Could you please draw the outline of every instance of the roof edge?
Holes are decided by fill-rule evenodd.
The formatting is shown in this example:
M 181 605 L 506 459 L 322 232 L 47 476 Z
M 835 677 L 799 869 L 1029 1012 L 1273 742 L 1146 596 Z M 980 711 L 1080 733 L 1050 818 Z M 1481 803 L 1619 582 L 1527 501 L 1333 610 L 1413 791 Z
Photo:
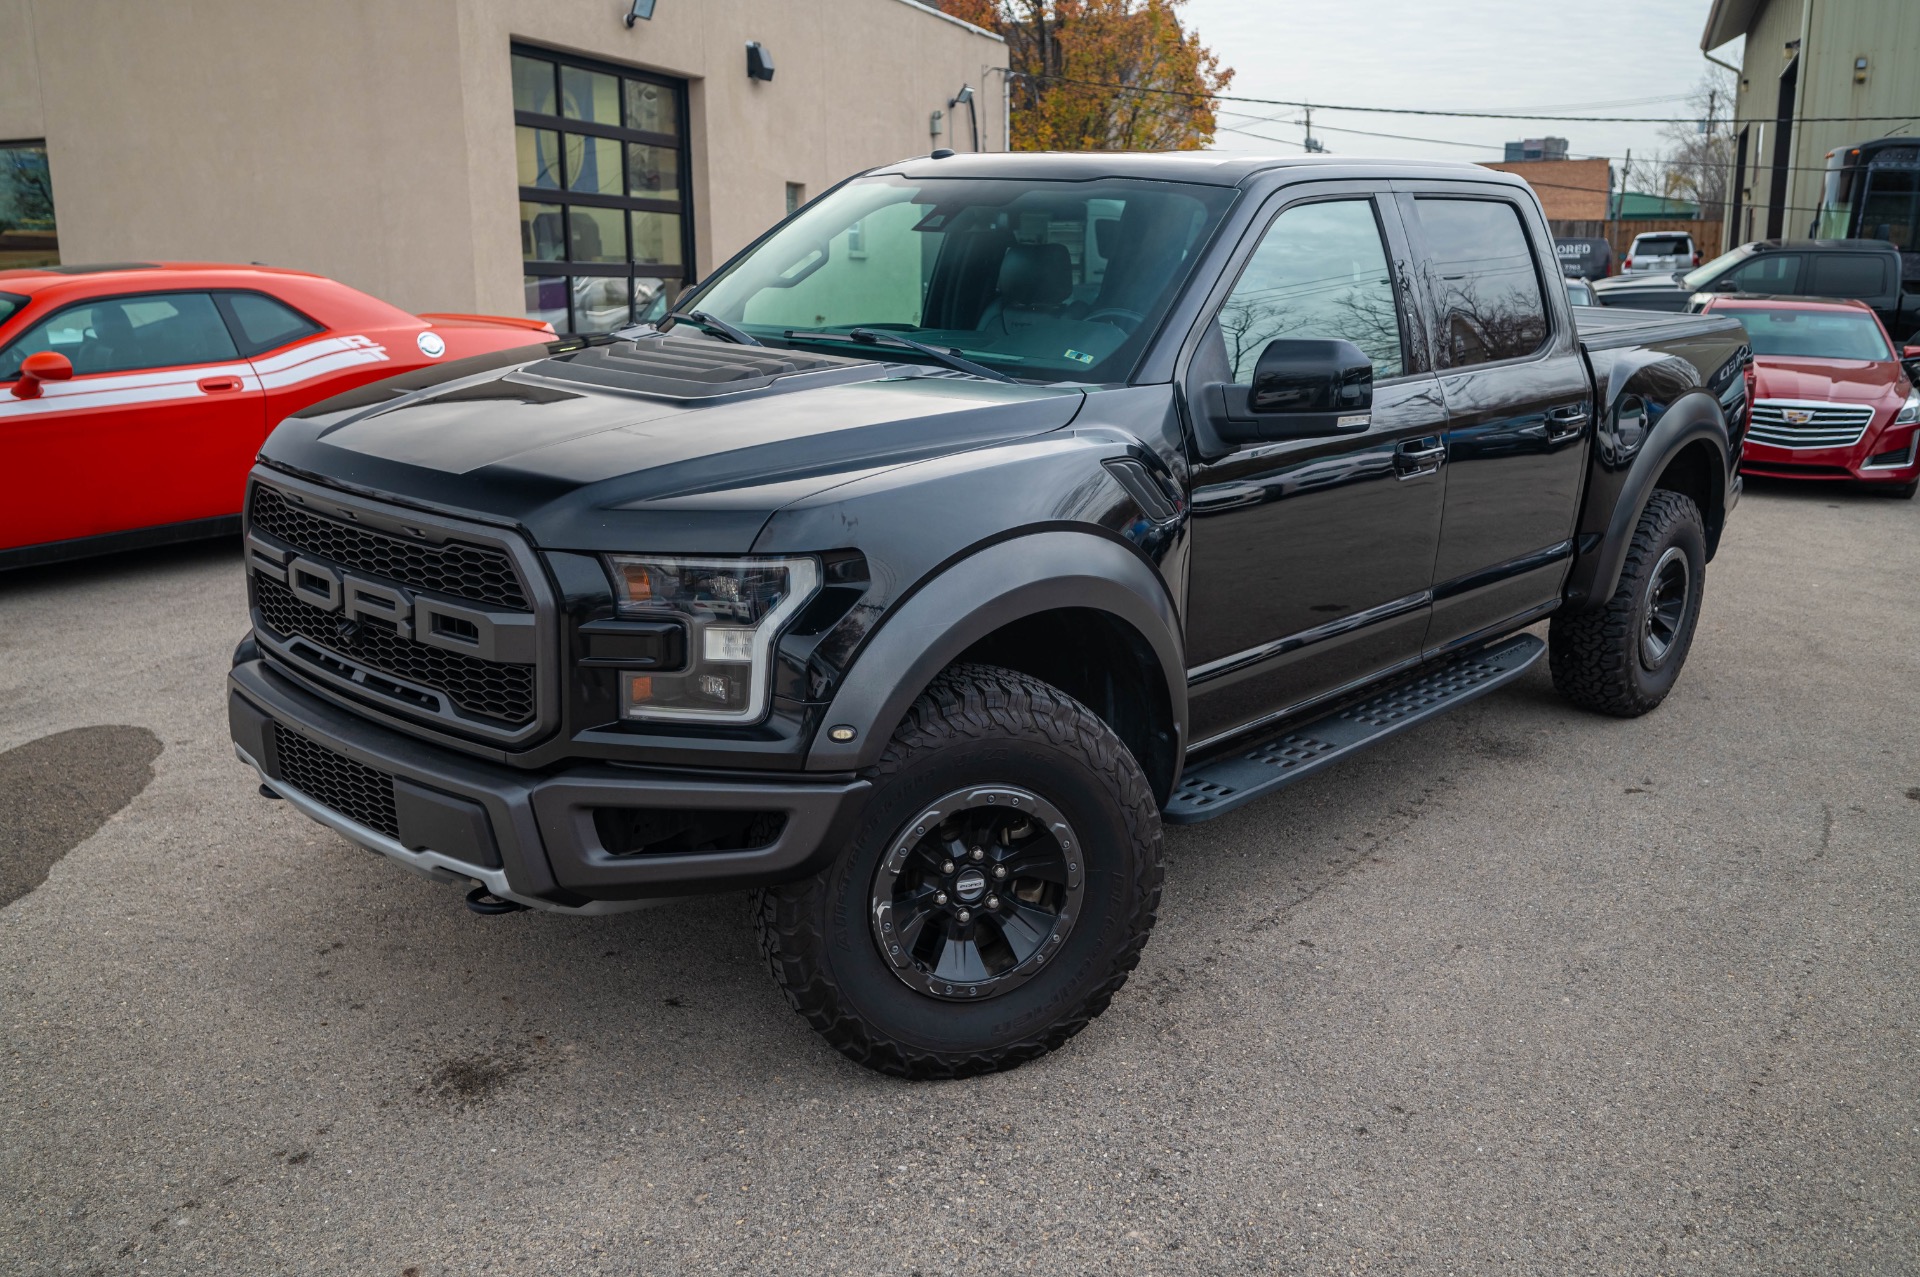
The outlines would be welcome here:
M 964 28 L 978 35 L 984 36 L 1005 45 L 1006 41 L 1004 37 L 994 32 L 968 22 L 920 0 L 896 0 L 899 2 Z
M 1750 28 L 1757 9 L 1764 0 L 1713 0 L 1701 37 L 1700 48 L 1704 54 L 1745 35 Z

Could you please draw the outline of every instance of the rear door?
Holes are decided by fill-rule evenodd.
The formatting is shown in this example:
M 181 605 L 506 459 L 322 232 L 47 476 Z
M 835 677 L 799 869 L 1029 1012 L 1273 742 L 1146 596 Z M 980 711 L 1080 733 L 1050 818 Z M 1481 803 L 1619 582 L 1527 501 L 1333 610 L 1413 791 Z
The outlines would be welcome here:
M 1264 215 L 1253 251 L 1232 270 L 1186 373 L 1187 403 L 1204 404 L 1210 383 L 1247 384 L 1262 349 L 1274 338 L 1345 338 L 1373 361 L 1375 386 L 1370 425 L 1361 433 L 1252 444 L 1196 465 L 1192 475 L 1192 545 L 1188 605 L 1188 657 L 1194 743 L 1205 744 L 1420 657 L 1445 479 L 1440 463 L 1445 412 L 1425 341 L 1403 299 L 1407 252 L 1390 196 L 1360 184 L 1318 183 L 1284 192 Z
M 1547 231 L 1532 203 L 1510 187 L 1446 182 L 1396 183 L 1402 215 L 1420 267 L 1420 287 L 1432 321 L 1439 386 L 1447 407 L 1445 508 L 1433 583 L 1433 619 L 1426 643 L 1429 656 L 1511 626 L 1517 617 L 1540 615 L 1557 601 L 1569 562 L 1589 440 L 1590 382 L 1563 290 L 1539 265 L 1551 260 Z
M 238 352 L 210 293 L 149 291 L 73 302 L 30 326 L 0 354 L 0 384 L 12 384 L 26 355 L 48 349 L 68 356 L 76 374 L 70 382 L 46 384 L 40 399 L 0 398 L 0 494 L 0 546 L 35 544 L 237 514 L 246 463 L 235 464 L 233 439 L 258 437 L 264 410 L 257 378 Z

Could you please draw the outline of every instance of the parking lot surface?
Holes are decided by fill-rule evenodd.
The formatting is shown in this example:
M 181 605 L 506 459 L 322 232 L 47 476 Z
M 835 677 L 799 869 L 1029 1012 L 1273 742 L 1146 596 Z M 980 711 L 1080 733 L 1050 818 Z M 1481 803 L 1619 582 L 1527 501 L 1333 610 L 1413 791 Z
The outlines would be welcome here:
M 159 552 L 0 578 L 0 1110 L 0 1270 L 9 1273 L 438 1274 L 829 1273 L 1910 1273 L 1920 1269 L 1920 868 L 1920 503 L 1776 485 L 1749 492 L 1712 567 L 1690 664 L 1665 707 L 1633 723 L 1578 714 L 1555 699 L 1542 663 L 1522 681 L 1269 800 L 1168 836 L 1167 896 L 1142 965 L 1105 1015 L 1060 1052 L 1006 1075 L 912 1085 L 864 1072 L 819 1044 L 766 978 L 740 897 L 701 899 L 608 919 L 472 916 L 455 890 L 407 874 L 257 794 L 227 744 L 221 676 L 245 622 L 238 555 L 221 546 Z

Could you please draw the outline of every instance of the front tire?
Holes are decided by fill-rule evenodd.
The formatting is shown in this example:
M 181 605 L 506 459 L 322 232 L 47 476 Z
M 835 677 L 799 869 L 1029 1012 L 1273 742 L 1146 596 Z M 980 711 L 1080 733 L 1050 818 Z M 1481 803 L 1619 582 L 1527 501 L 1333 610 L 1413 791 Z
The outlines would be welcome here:
M 848 846 L 828 869 L 812 879 L 760 890 L 753 907 L 763 952 L 789 1003 L 835 1048 L 866 1067 L 907 1078 L 956 1078 L 1011 1068 L 1060 1046 L 1103 1010 L 1136 964 L 1156 918 L 1163 871 L 1159 806 L 1135 758 L 1109 728 L 1078 701 L 1036 679 L 996 667 L 963 664 L 942 673 L 915 704 L 869 776 L 876 788 Z
M 1549 629 L 1549 665 L 1556 690 L 1575 705 L 1618 717 L 1638 717 L 1657 707 L 1671 691 L 1688 653 L 1701 606 L 1705 561 L 1705 531 L 1700 512 L 1690 497 L 1661 488 L 1653 493 L 1638 523 L 1615 592 L 1604 606 L 1580 613 L 1554 616 Z

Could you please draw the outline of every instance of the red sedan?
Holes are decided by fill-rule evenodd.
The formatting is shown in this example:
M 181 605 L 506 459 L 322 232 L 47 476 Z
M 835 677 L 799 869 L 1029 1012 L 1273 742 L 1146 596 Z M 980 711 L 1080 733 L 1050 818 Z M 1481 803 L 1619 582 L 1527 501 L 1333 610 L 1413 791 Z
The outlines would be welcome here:
M 1910 370 L 1920 347 L 1905 348 L 1906 368 L 1876 314 L 1862 301 L 1716 296 L 1702 309 L 1735 314 L 1747 328 L 1755 360 L 1756 387 L 1750 428 L 1743 448 L 1741 471 L 1751 475 L 1796 479 L 1853 480 L 1910 499 L 1920 487 L 1920 394 Z
M 0 569 L 236 531 L 245 475 L 270 428 L 291 413 L 356 386 L 432 364 L 553 340 L 549 324 L 520 318 L 435 314 L 415 316 L 324 277 L 271 268 L 178 264 L 131 264 L 0 271 Z

